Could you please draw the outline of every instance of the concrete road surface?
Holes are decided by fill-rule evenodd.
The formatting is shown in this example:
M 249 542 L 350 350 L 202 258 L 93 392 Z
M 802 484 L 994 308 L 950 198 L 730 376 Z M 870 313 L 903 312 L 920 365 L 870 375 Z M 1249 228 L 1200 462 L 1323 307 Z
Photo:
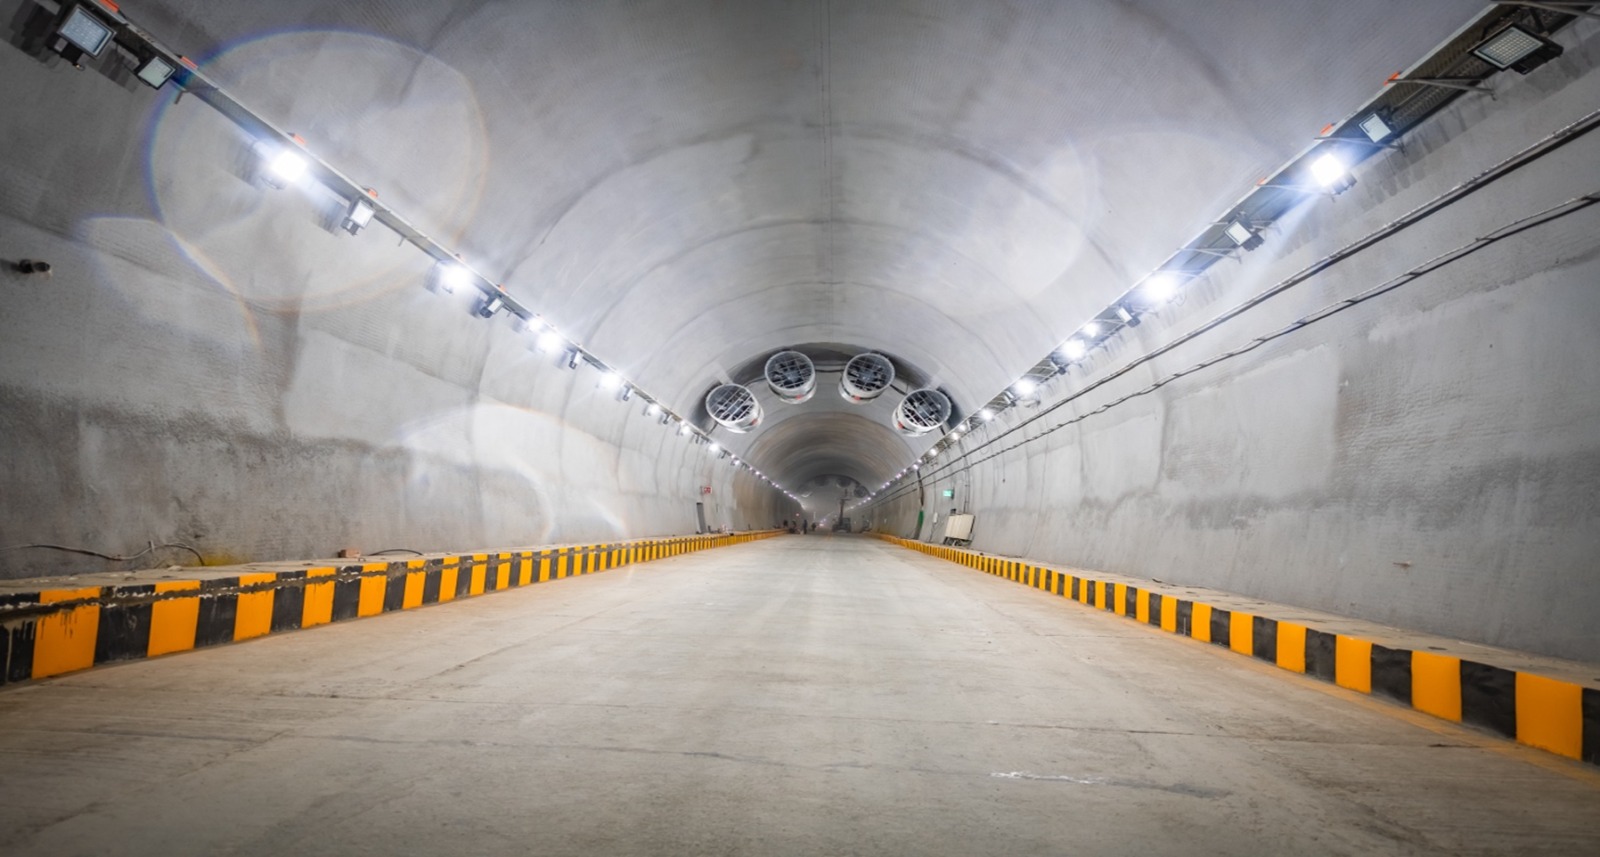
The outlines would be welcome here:
M 961 567 L 861 537 L 788 537 L 209 650 L 108 668 L 0 691 L 0 854 L 347 855 L 359 854 L 886 855 L 1600 854 L 1600 773 Z

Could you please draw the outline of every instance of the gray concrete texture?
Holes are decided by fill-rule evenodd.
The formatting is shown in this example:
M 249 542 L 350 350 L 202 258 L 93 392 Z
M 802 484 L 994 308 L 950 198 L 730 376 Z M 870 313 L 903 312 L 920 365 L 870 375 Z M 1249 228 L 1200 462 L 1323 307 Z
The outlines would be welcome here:
M 1047 429 L 1395 277 L 1463 243 L 1578 196 L 1600 192 L 1600 135 L 1588 135 L 1168 355 L 992 444 L 994 436 L 1039 412 L 1023 407 L 974 435 L 962 448 L 971 460 L 1009 449 L 989 461 L 927 482 L 921 507 L 929 518 L 954 506 L 977 514 L 975 548 L 1220 589 L 1464 639 L 1589 661 L 1600 660 L 1600 577 L 1594 573 L 1600 546 L 1600 358 L 1600 212 L 1593 208 L 1515 236 L 1399 289 L 1244 355 L 1047 434 Z M 1566 56 L 1531 77 L 1497 79 L 1496 99 L 1464 99 L 1408 140 L 1408 147 L 1363 164 L 1355 189 L 1266 234 L 1267 246 L 1189 287 L 1185 304 L 1164 311 L 1044 390 L 1043 402 L 1054 402 L 1600 107 L 1600 29 L 1589 23 L 1569 36 Z M 875 513 L 881 525 L 907 535 L 914 529 L 919 495 L 908 494 Z
M 1592 770 L 1125 621 L 1117 617 L 870 539 L 820 536 L 784 538 L 197 653 L 91 671 L 0 693 L 0 850 L 10 855 L 151 854 L 821 854 L 928 855 L 1021 854 L 1572 855 L 1600 850 L 1594 819 L 1600 779 Z
M 710 386 L 785 346 L 878 348 L 973 411 L 1281 162 L 1479 11 L 1472 3 L 905 2 L 209 2 L 148 0 L 127 12 L 340 167 L 650 391 L 687 414 Z M 379 228 L 352 239 L 329 228 L 341 202 L 311 187 L 270 193 L 250 183 L 250 141 L 209 109 L 0 46 L 0 258 L 52 260 L 53 278 L 0 277 L 0 547 L 44 541 L 129 552 L 151 540 L 191 542 L 216 559 L 265 560 L 325 554 L 337 547 L 439 549 L 687 532 L 706 497 L 712 526 L 762 526 L 793 512 L 788 502 L 595 390 L 593 375 L 558 370 L 510 331 L 420 289 L 427 262 Z M 1264 354 L 1197 381 L 1188 408 L 1118 412 L 1089 455 L 1065 433 L 974 473 L 964 502 L 980 514 L 983 545 L 1158 577 L 1181 565 L 1198 582 L 1551 653 L 1600 657 L 1570 619 L 1593 615 L 1594 449 L 1592 377 L 1577 373 L 1594 319 L 1581 230 L 1570 240 L 1531 235 L 1503 269 L 1535 289 L 1527 300 L 1468 283 L 1371 326 L 1374 336 L 1331 334 L 1262 369 Z M 1469 99 L 1427 128 L 1385 182 L 1369 178 L 1337 204 L 1320 204 L 1188 307 L 1217 305 L 1542 131 L 1594 94 L 1588 41 L 1495 101 Z M 752 435 L 718 439 L 787 485 L 838 475 L 876 486 L 926 445 L 887 428 L 891 397 L 860 409 L 840 402 L 827 375 L 814 402 L 793 409 L 767 399 L 768 423 Z M 78 559 L 26 550 L 0 553 L 0 576 L 79 569 Z M 1419 254 L 1387 250 L 1329 276 L 1336 294 Z M 1494 360 L 1459 359 L 1486 327 L 1505 336 Z M 1361 381 L 1362 403 L 1335 408 L 1330 376 Z M 1468 231 L 1494 218 L 1478 200 L 1450 222 Z M 1161 339 L 1160 321 L 1118 347 L 1126 355 Z M 0 0 L 0 21 L 20 25 L 31 2 Z M 1551 169 L 1542 168 L 1522 204 L 1549 190 Z M 1064 477 L 1093 467 L 1093 493 Z

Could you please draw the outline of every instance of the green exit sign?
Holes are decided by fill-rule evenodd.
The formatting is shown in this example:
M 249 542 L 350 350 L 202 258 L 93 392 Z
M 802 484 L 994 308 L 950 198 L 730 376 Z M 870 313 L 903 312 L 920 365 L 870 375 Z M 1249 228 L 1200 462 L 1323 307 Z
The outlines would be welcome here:
M 942 496 L 946 498 L 953 498 L 954 494 L 953 489 L 944 489 L 942 492 Z

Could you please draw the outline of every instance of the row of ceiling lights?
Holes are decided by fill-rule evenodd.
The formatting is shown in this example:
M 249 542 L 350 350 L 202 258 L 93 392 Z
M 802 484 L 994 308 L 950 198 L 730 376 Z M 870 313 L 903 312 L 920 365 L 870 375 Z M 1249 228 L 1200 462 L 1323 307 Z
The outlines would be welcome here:
M 349 199 L 340 227 L 353 236 L 371 224 L 382 208 L 385 223 L 437 260 L 425 283 L 430 291 L 445 294 L 470 289 L 480 294 L 471 311 L 485 320 L 503 312 L 513 317 L 518 330 L 531 336 L 530 349 L 544 353 L 563 350 L 567 367 L 574 370 L 586 363 L 601 372 L 596 385 L 626 403 L 636 394 L 645 403 L 644 414 L 666 425 L 676 423 L 678 436 L 708 445 L 709 453 L 747 471 L 797 503 L 800 497 L 753 466 L 722 449 L 707 434 L 626 379 L 623 375 L 507 294 L 503 285 L 495 284 L 416 231 L 390 209 L 377 203 L 377 191 L 364 187 L 359 194 L 350 192 L 348 180 L 316 158 L 316 172 L 303 137 L 273 133 L 251 145 L 258 160 L 258 174 L 263 183 L 278 190 L 315 180 Z M 136 76 L 156 90 L 171 80 L 186 90 L 197 81 L 196 89 L 218 98 L 222 90 L 205 79 L 193 62 L 168 50 L 146 32 L 129 22 L 112 0 L 89 0 L 64 4 L 56 21 L 51 48 L 81 70 L 84 57 L 99 57 L 112 43 L 121 46 L 138 61 Z M 265 128 L 272 127 L 229 98 L 228 103 Z
M 922 468 L 972 430 L 995 419 L 999 411 L 1037 394 L 1040 384 L 1084 359 L 1092 348 L 1101 344 L 1118 329 L 1139 325 L 1139 314 L 1153 312 L 1179 295 L 1183 287 L 1205 271 L 1161 266 L 1062 342 L 1052 353 L 1047 374 L 1032 372 L 1023 375 L 975 415 L 956 424 L 943 438 L 851 508 L 873 503 L 879 494 Z M 1315 145 L 1279 169 L 1272 179 L 1261 181 L 1251 193 L 1279 188 L 1312 196 L 1337 196 L 1355 185 L 1352 166 L 1380 149 L 1396 147 L 1399 134 L 1383 111 L 1367 109 L 1355 114 L 1359 119 L 1325 126 Z M 1524 75 L 1563 53 L 1560 46 L 1547 38 L 1513 22 L 1497 28 L 1470 51 L 1497 71 L 1514 70 Z M 1265 243 L 1260 230 L 1271 223 L 1249 219 L 1236 213 L 1217 223 L 1233 250 L 1201 252 L 1212 259 L 1253 250 Z M 1409 82 L 1482 92 L 1487 89 L 1450 80 L 1422 79 L 1408 80 L 1396 73 L 1385 85 Z M 1556 11 L 1584 15 L 1590 3 L 1545 3 Z M 1355 125 L 1365 138 L 1328 136 L 1338 126 Z M 1348 158 L 1351 145 L 1370 147 L 1358 158 Z M 1540 6 L 1533 3 L 1500 3 L 1505 6 Z M 1244 209 L 1250 195 L 1233 209 Z
M 662 425 L 678 424 L 677 435 L 708 445 L 708 453 L 728 460 L 730 465 L 744 469 L 799 503 L 799 497 L 749 463 L 724 450 L 706 433 L 666 407 L 537 314 L 522 315 L 510 309 L 504 286 L 498 284 L 478 298 L 471 311 L 478 317 L 489 320 L 502 311 L 512 315 L 516 329 L 530 337 L 529 348 L 540 353 L 562 352 L 564 366 L 576 370 L 586 363 L 601 372 L 595 386 L 613 394 L 618 401 L 627 402 L 636 394 L 645 404 L 644 415 L 658 419 Z M 268 184 L 281 188 L 306 180 L 308 164 L 305 158 L 294 150 L 258 144 L 257 149 Z M 461 262 L 438 261 L 429 275 L 425 286 L 432 292 L 448 295 L 470 288 L 481 293 L 486 281 Z M 354 236 L 371 221 L 374 211 L 363 199 L 353 200 L 342 224 Z
M 180 87 L 197 77 L 213 98 L 222 98 L 262 126 L 271 127 L 203 79 L 193 62 L 169 51 L 123 16 L 113 0 L 65 3 L 58 16 L 52 48 L 80 69 L 83 56 L 97 57 L 113 42 L 127 49 L 136 61 L 135 76 L 157 90 L 173 79 Z M 601 371 L 600 387 L 618 391 L 618 398 L 626 401 L 637 387 L 507 295 L 501 287 L 440 252 L 442 248 L 384 207 L 384 222 L 439 260 L 429 286 L 447 292 L 470 284 L 485 294 L 474 312 L 485 319 L 504 309 L 518 319 L 519 326 L 535 335 L 534 347 L 541 352 L 566 347 L 570 369 L 585 361 Z M 996 412 L 1036 393 L 1040 380 L 1047 380 L 1081 359 L 1110 332 L 1101 322 L 1090 320 L 1057 348 L 1050 359 L 1051 371 L 1043 377 L 1030 371 L 973 417 L 960 422 L 925 455 L 930 460 L 972 429 L 995 418 Z M 1471 49 L 1473 54 L 1497 70 L 1513 69 L 1524 74 L 1562 53 L 1560 45 L 1514 22 L 1499 28 Z M 1276 176 L 1303 179 L 1288 185 L 1264 182 L 1259 186 L 1337 195 L 1355 184 L 1339 146 L 1351 138 L 1325 137 L 1329 142 L 1290 162 Z M 1109 308 L 1111 328 L 1137 326 L 1139 314 L 1161 307 L 1202 271 L 1162 268 L 1150 274 Z M 281 141 L 277 144 L 264 140 L 257 144 L 267 182 L 280 188 L 304 180 L 311 167 L 305 156 Z M 352 194 L 341 226 L 354 236 L 380 213 L 375 191 L 363 187 L 366 197 Z M 1266 224 L 1233 216 L 1225 223 L 1224 234 L 1239 251 L 1249 251 L 1263 244 L 1259 229 Z M 1372 145 L 1386 148 L 1395 132 L 1382 112 L 1371 112 L 1355 124 Z M 710 442 L 707 435 L 639 390 L 648 414 L 661 415 L 663 424 L 676 419 L 680 435 L 694 434 L 698 442 Z M 1386 83 L 1417 83 L 1455 89 L 1485 91 L 1471 82 L 1401 77 L 1397 74 Z M 1583 14 L 1589 4 L 1555 1 L 1543 3 L 1502 3 Z M 730 463 L 746 468 L 793 499 L 794 495 L 735 456 Z M 921 457 L 878 490 L 920 469 Z M 319 161 L 336 185 L 350 182 Z M 287 139 L 303 150 L 305 142 L 294 134 Z M 713 441 L 711 452 L 726 455 Z M 1215 250 L 1200 250 L 1208 255 L 1223 255 Z M 1137 292 L 1141 301 L 1129 300 Z
M 909 475 L 919 472 L 923 462 L 935 459 L 939 453 L 958 442 L 967 433 L 995 419 L 999 411 L 1010 405 L 1034 396 L 1044 380 L 1031 373 L 1020 377 L 996 400 L 973 416 L 956 424 L 939 442 L 852 507 L 870 503 L 879 493 Z M 1139 312 L 1152 312 L 1177 296 L 1187 281 L 1199 276 L 1198 272 L 1158 270 L 1147 277 L 1112 306 L 1111 312 L 1126 326 L 1135 326 Z M 1338 195 L 1356 183 L 1346 162 L 1330 152 L 1321 154 L 1309 167 L 1310 174 L 1329 195 Z M 1091 320 L 1083 325 L 1056 349 L 1055 354 L 1065 361 L 1059 371 L 1084 359 L 1091 348 L 1104 342 L 1102 332 L 1109 334 L 1100 322 Z M 1228 226 L 1226 234 L 1243 250 L 1252 250 L 1264 243 L 1259 232 L 1235 220 Z M 1136 292 L 1140 299 L 1138 305 L 1128 299 Z

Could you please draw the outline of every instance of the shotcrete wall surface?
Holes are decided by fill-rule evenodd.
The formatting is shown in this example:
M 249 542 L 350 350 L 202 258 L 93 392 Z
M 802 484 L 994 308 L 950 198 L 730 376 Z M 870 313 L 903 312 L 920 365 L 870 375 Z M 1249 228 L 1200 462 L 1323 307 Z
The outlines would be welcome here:
M 641 401 L 619 402 L 589 366 L 568 370 L 559 353 L 539 354 L 505 317 L 475 318 L 464 295 L 434 295 L 423 288 L 431 261 L 378 226 L 352 238 L 336 229 L 344 203 L 304 187 L 270 190 L 251 182 L 249 141 L 220 115 L 190 98 L 176 106 L 134 83 L 122 88 L 98 74 L 45 64 L 9 48 L 0 51 L 0 147 L 8 161 L 0 173 L 0 301 L 0 547 L 49 543 L 119 554 L 139 552 L 151 542 L 192 544 L 213 563 L 331 556 L 337 548 L 459 550 L 694 533 L 697 501 L 705 503 L 708 528 L 765 528 L 797 508 L 778 492 L 642 414 Z M 471 193 L 471 166 L 428 170 L 419 155 L 404 195 L 431 212 L 460 212 Z M 102 570 L 101 561 L 50 550 L 0 551 L 0 578 Z M 23 257 L 52 263 L 49 276 L 14 274 L 10 265 Z M 141 563 L 191 562 L 183 551 L 163 549 Z M 443 115 L 436 126 L 445 139 L 456 125 Z M 438 78 L 441 100 L 449 104 L 449 77 Z
M 985 446 L 1041 410 L 1019 406 L 969 439 L 952 467 L 948 455 L 926 468 L 922 487 L 872 511 L 879 528 L 910 536 L 919 505 L 930 518 L 956 508 L 976 514 L 975 547 L 992 552 L 1224 590 L 1465 639 L 1566 657 L 1600 661 L 1600 564 L 1600 205 L 1530 228 L 1344 312 L 1073 423 L 1078 416 L 1390 280 L 1447 251 L 1576 197 L 1600 193 L 1600 132 L 1584 136 L 1189 344 Z M 1236 262 L 1224 261 L 1188 288 L 1184 303 L 1166 308 L 1045 388 L 1044 407 L 1393 220 L 1600 107 L 1597 28 L 1589 21 L 1565 35 L 1566 55 L 1526 78 L 1504 73 L 1495 79 L 1496 97 L 1466 96 L 1409 136 L 1404 150 L 1383 153 L 1357 169 L 1358 185 L 1334 200 L 1318 199 L 1265 233 L 1266 245 Z M 943 523 L 923 526 L 922 538 L 937 539 Z

